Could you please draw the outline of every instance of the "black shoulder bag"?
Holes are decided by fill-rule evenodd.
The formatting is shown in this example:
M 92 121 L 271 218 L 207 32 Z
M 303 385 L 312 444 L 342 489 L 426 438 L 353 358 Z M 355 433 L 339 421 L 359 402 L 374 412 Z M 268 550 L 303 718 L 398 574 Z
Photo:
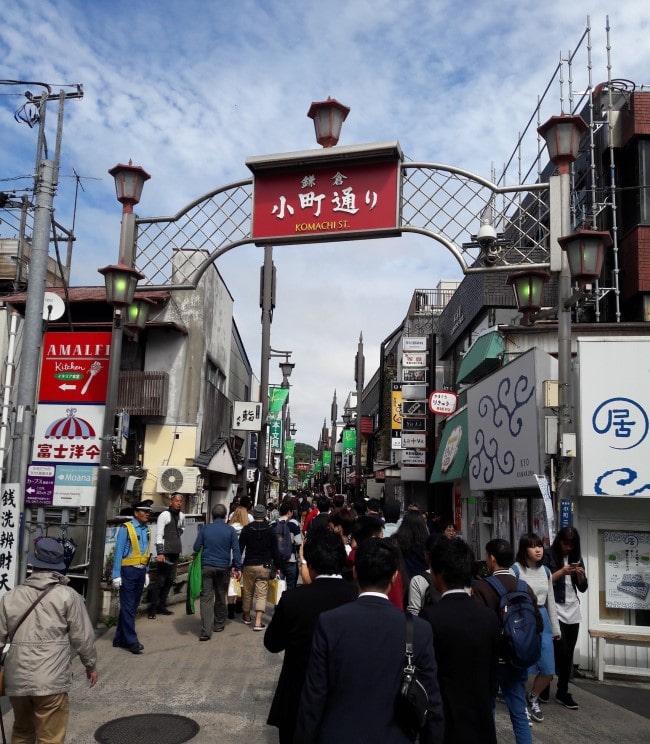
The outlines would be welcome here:
M 409 736 L 414 737 L 425 726 L 430 702 L 427 691 L 418 677 L 418 673 L 413 661 L 413 618 L 410 613 L 406 613 L 406 630 L 405 663 L 402 673 L 400 688 L 396 704 L 397 719 L 402 727 Z

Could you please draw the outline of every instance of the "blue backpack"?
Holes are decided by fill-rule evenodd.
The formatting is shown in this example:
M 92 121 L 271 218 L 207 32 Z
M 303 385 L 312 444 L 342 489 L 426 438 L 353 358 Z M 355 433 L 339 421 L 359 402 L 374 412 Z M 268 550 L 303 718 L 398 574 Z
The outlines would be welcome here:
M 506 661 L 514 667 L 522 669 L 530 667 L 539 660 L 541 653 L 541 630 L 538 625 L 538 612 L 523 580 L 518 579 L 517 589 L 513 591 L 508 591 L 497 577 L 487 577 L 486 580 L 499 596 L 499 614 L 501 625 L 502 650 L 505 656 Z

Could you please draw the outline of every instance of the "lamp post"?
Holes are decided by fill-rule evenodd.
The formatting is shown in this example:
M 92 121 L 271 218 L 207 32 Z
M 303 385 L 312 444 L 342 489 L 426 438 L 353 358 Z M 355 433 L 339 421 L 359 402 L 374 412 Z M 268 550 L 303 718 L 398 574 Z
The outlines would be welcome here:
M 365 360 L 363 350 L 363 340 L 362 333 L 360 333 L 357 352 L 355 360 L 355 375 L 357 404 L 356 429 L 355 481 L 355 499 L 358 500 L 361 496 L 362 492 L 361 485 L 362 472 L 361 453 L 361 407 L 365 369 Z
M 115 434 L 115 419 L 124 324 L 134 320 L 143 325 L 146 320 L 143 301 L 136 302 L 136 311 L 132 310 L 137 282 L 145 276 L 134 269 L 135 223 L 134 206 L 139 202 L 144 184 L 150 177 L 141 167 L 131 165 L 131 160 L 128 165 L 119 164 L 108 172 L 114 176 L 117 200 L 122 204 L 122 215 L 118 264 L 105 267 L 99 271 L 105 278 L 107 302 L 113 306 L 113 317 L 107 388 L 96 499 L 93 513 L 87 594 L 87 609 L 92 622 L 96 624 L 100 621 L 101 609 L 100 593 L 103 570 L 112 456 Z
M 571 309 L 577 298 L 572 292 L 572 279 L 580 284 L 580 294 L 584 293 L 587 283 L 599 277 L 602 267 L 605 247 L 612 243 L 609 233 L 583 229 L 571 234 L 570 167 L 578 156 L 581 136 L 589 127 L 579 115 L 561 115 L 552 117 L 538 128 L 539 134 L 545 139 L 550 160 L 558 168 L 561 217 L 560 221 L 562 237 L 556 238 L 562 250 L 558 282 L 558 301 L 557 306 L 558 328 L 558 381 L 559 391 L 557 454 L 558 461 L 556 490 L 557 506 L 566 493 L 571 477 L 569 462 L 575 455 L 572 408 L 571 373 Z M 533 314 L 540 309 L 543 284 L 548 278 L 547 272 L 530 270 L 517 272 L 508 278 L 508 282 L 513 286 L 519 310 L 523 313 L 525 325 L 531 325 Z
M 336 393 L 335 389 L 331 407 L 331 441 L 330 445 L 331 449 L 330 478 L 330 482 L 334 488 L 335 485 L 336 476 L 335 469 L 335 463 L 336 459 L 335 456 L 337 436 L 337 424 L 338 410 Z

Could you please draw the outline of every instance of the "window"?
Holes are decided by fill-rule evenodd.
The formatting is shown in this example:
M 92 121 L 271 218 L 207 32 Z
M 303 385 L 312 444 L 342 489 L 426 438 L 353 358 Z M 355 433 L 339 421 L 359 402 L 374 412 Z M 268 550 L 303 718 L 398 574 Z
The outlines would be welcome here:
M 219 391 L 224 393 L 226 382 L 226 376 L 211 359 L 206 359 L 206 382 L 211 385 Z

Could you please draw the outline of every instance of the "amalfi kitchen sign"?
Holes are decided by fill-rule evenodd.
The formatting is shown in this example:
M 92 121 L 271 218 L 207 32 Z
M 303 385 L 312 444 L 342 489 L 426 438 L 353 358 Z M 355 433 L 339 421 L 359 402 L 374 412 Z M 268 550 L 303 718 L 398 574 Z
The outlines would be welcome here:
M 252 221 L 252 237 L 257 242 L 303 243 L 321 240 L 351 239 L 399 235 L 400 182 L 402 154 L 397 141 L 357 147 L 336 147 L 313 151 L 251 158 L 246 163 L 254 175 Z

